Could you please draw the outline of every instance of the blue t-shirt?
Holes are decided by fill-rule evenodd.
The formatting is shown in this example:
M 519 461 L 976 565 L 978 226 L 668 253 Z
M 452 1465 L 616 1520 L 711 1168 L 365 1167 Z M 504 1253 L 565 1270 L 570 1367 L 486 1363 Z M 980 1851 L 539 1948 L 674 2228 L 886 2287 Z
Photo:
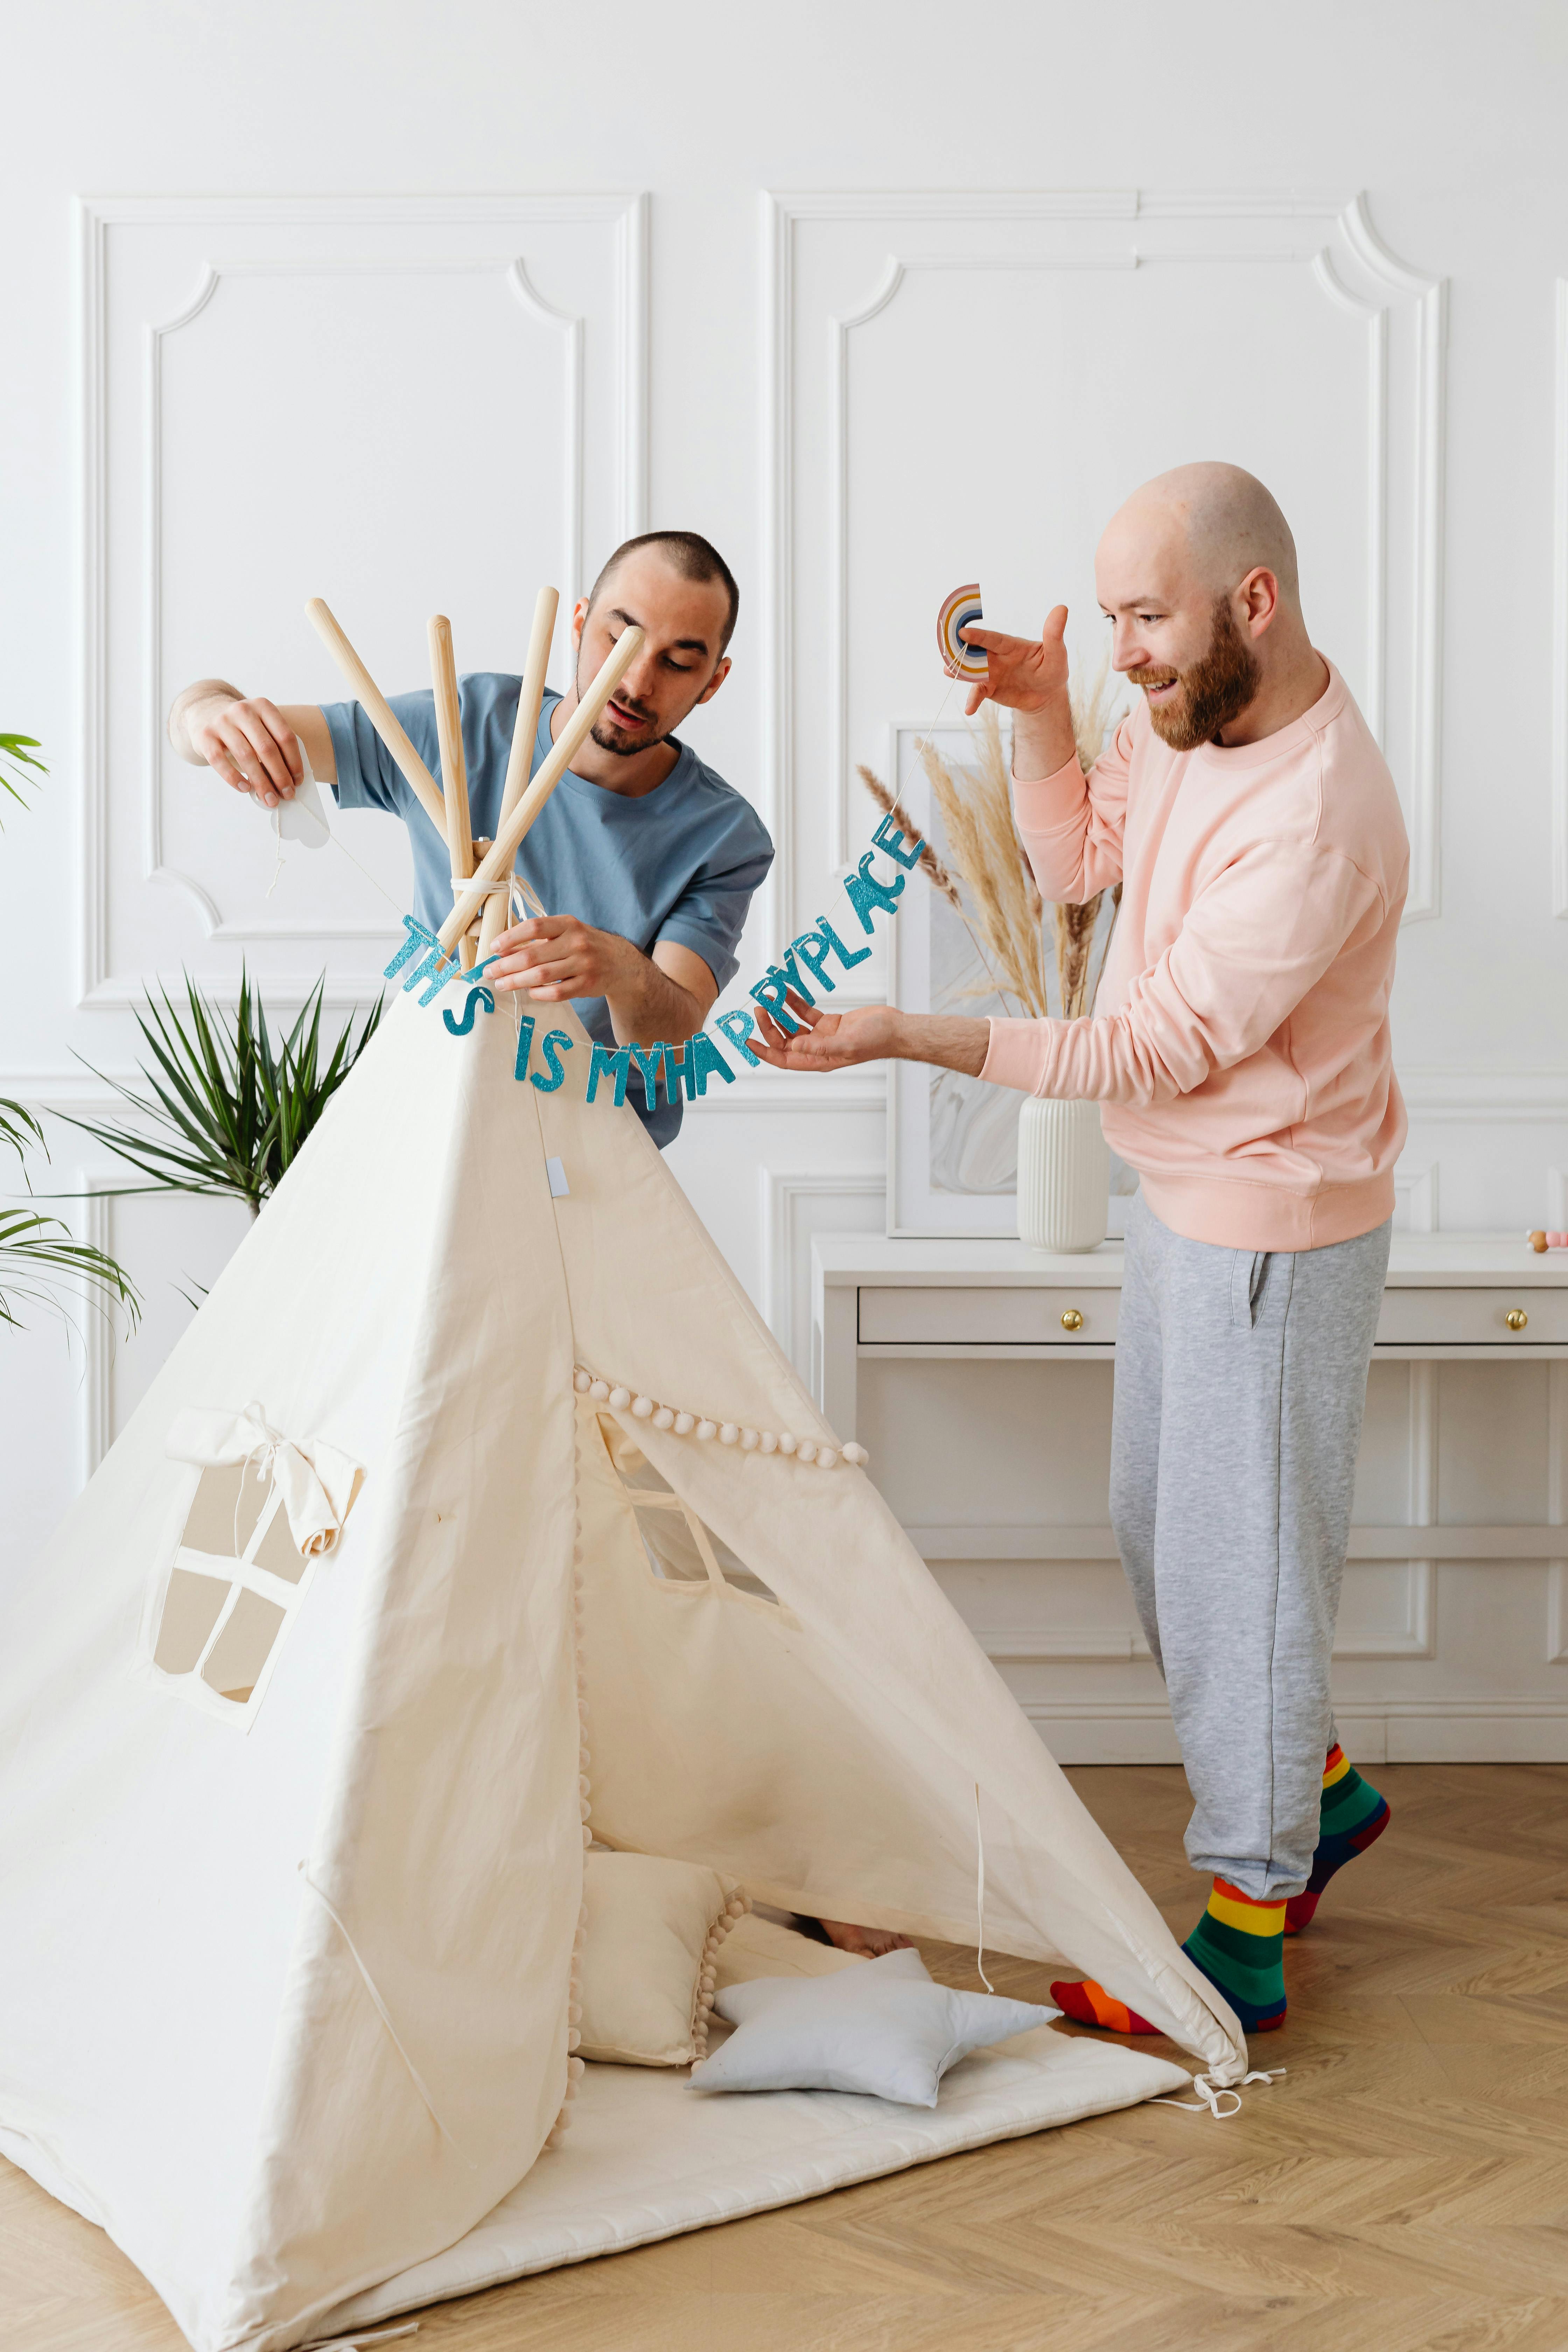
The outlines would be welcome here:
M 566 772 L 528 833 L 516 865 L 549 914 L 565 914 L 627 940 L 646 955 L 663 939 L 700 955 L 721 992 L 739 969 L 735 950 L 752 895 L 771 868 L 774 845 L 751 803 L 673 737 L 679 759 L 653 793 L 632 799 Z M 401 816 L 408 827 L 415 868 L 415 914 L 437 930 L 454 908 L 448 850 L 357 702 L 324 706 L 337 763 L 336 797 L 342 807 L 374 807 Z M 479 673 L 459 679 L 461 721 L 473 835 L 494 837 L 521 684 L 516 676 Z M 441 776 L 433 694 L 427 690 L 393 698 L 391 707 L 432 774 Z M 640 1076 L 634 1066 L 626 1097 L 661 1150 L 680 1129 L 682 1099 L 648 1108 Z M 574 1010 L 591 1037 L 613 1045 L 613 1024 L 605 999 L 574 1000 Z M 552 748 L 551 716 L 561 696 L 545 694 L 529 773 L 536 772 Z

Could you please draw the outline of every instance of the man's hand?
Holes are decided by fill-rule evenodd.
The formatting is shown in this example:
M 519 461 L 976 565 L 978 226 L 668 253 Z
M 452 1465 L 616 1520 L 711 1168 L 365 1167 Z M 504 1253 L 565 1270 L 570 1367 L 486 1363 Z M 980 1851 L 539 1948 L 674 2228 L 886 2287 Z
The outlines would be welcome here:
M 805 1026 L 789 1036 L 759 1007 L 756 1036 L 747 1041 L 752 1051 L 776 1068 L 801 1071 L 832 1071 L 895 1055 L 898 1013 L 888 1005 L 859 1008 L 841 1013 L 824 1013 L 807 1006 L 792 993 L 785 998 L 792 1013 Z
M 174 729 L 181 728 L 195 761 L 205 761 L 223 781 L 240 793 L 252 794 L 268 810 L 289 797 L 303 777 L 303 761 L 299 737 L 274 704 L 265 698 L 232 699 L 221 692 L 209 692 L 171 714 L 171 736 L 182 750 Z
M 1068 662 L 1064 640 L 1068 608 L 1060 604 L 1049 614 L 1037 643 L 971 625 L 961 632 L 966 643 L 984 650 L 987 661 L 987 679 L 972 688 L 964 709 L 972 717 L 987 698 L 1016 713 L 1014 733 L 1014 774 L 1040 779 L 1054 774 L 1073 757 L 1075 749 L 1068 689 Z
M 813 1009 L 791 992 L 785 999 L 791 1012 L 805 1026 L 789 1037 L 759 1008 L 757 1034 L 747 1042 L 759 1058 L 782 1070 L 832 1072 L 879 1058 L 921 1061 L 978 1076 L 989 1048 L 989 1023 L 983 1019 L 912 1015 L 883 1004 L 835 1014 Z
M 501 960 L 486 973 L 486 980 L 499 991 L 523 991 L 542 1002 L 559 1002 L 585 997 L 610 997 L 630 976 L 630 961 L 647 962 L 626 939 L 593 928 L 572 917 L 545 916 L 526 919 L 499 935 L 493 950 Z
M 986 698 L 1017 711 L 1037 713 L 1068 698 L 1068 663 L 1064 640 L 1068 608 L 1060 604 L 1049 614 L 1038 642 L 1015 637 L 972 625 L 960 632 L 966 643 L 985 651 L 988 677 L 972 688 L 966 705 L 966 716 L 973 716 Z
M 246 698 L 237 687 L 220 678 L 205 678 L 184 688 L 173 701 L 168 717 L 168 738 L 177 755 L 192 765 L 208 764 L 226 784 L 269 810 L 291 797 L 303 777 L 306 759 L 318 782 L 334 783 L 337 763 L 325 711 L 318 705 L 277 706 L 266 698 Z
M 501 960 L 486 973 L 500 992 L 522 992 L 545 1003 L 597 996 L 605 999 L 617 1044 L 683 1040 L 702 1027 L 716 998 L 716 985 L 707 963 L 689 948 L 660 939 L 648 957 L 621 936 L 595 929 L 573 918 L 546 916 L 528 919 L 500 934 L 494 947 Z

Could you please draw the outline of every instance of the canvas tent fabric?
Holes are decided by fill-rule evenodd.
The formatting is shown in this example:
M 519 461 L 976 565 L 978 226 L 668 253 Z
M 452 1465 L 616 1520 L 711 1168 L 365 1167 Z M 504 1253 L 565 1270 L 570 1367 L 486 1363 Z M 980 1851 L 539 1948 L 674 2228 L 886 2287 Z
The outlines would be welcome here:
M 503 2281 L 763 2211 L 1001 2139 L 1019 2137 L 1183 2089 L 1187 2078 L 1173 2064 L 1145 2051 L 1063 2035 L 1047 2026 L 962 2061 L 944 2079 L 939 2106 L 931 2111 L 847 2094 L 785 2092 L 702 2102 L 688 2090 L 684 2078 L 658 2070 L 610 2066 L 590 2068 L 569 2139 L 558 2157 L 542 2161 L 457 2246 L 329 2314 L 322 2325 L 335 2335 L 381 2324 L 433 2302 L 479 2292 Z
M 680 1438 L 574 1391 L 574 1368 L 725 1420 L 832 1441 L 801 1384 L 630 1112 L 516 1083 L 506 1009 L 458 1037 L 406 996 L 390 1016 L 26 1581 L 0 1641 L 0 2125 L 5 2150 L 110 2232 L 160 2292 L 197 2352 L 282 2352 L 318 2333 L 322 2315 L 456 2245 L 531 2173 L 569 2079 L 567 2002 L 584 1866 L 578 1679 L 590 1705 L 591 1832 L 607 1843 L 704 1863 L 771 1904 L 973 1942 L 976 1788 L 984 1835 L 987 1946 L 1083 1968 L 1226 2080 L 1246 2068 L 1237 2023 L 1094 1824 L 863 1473 Z M 339 1488 L 341 1533 L 308 1555 L 237 1511 L 232 1560 L 200 1481 L 231 1475 L 178 1457 L 189 1415 L 254 1412 Z M 219 1635 L 171 1674 L 156 1659 L 182 1556 L 273 1637 L 255 1682 L 213 1674 Z

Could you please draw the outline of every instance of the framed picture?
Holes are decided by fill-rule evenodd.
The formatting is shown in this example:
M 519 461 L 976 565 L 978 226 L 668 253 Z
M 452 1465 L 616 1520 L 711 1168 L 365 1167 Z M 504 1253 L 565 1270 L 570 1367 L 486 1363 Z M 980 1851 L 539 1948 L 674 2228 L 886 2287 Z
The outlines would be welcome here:
M 962 1074 L 902 1061 L 889 1064 L 888 1084 L 888 1231 L 890 1237 L 1016 1237 L 1017 1093 Z M 984 966 L 962 916 L 917 868 L 889 929 L 889 1000 L 904 1011 L 1016 1018 L 1019 1009 Z M 890 723 L 887 774 L 939 858 L 947 863 L 945 836 L 915 746 L 928 736 L 954 767 L 973 764 L 976 753 L 970 730 L 961 719 L 933 729 L 904 720 Z M 1119 1234 L 1124 1227 L 1125 1196 L 1136 1191 L 1136 1175 L 1112 1154 L 1109 1230 Z

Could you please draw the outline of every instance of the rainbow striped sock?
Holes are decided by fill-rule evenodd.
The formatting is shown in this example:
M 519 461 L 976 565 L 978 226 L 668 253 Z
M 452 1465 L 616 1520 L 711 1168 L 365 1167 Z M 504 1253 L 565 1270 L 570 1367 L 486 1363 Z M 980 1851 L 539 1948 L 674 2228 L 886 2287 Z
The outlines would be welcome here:
M 1284 2023 L 1287 2007 L 1282 1966 L 1285 1899 L 1258 1901 L 1216 1876 L 1206 1910 L 1183 1948 L 1231 2004 L 1247 2034 L 1272 2030 Z M 1121 2033 L 1152 2034 L 1161 2031 L 1112 1998 L 1094 1980 L 1053 1982 L 1050 1999 L 1075 2021 Z
M 1320 1836 L 1307 1888 L 1287 1903 L 1285 1933 L 1297 1934 L 1309 1925 L 1330 1879 L 1344 1864 L 1374 1843 L 1388 1824 L 1391 1811 L 1384 1798 L 1350 1765 L 1337 1741 L 1328 1749 L 1321 1799 Z
M 1206 1910 L 1183 1948 L 1225 1995 L 1248 2035 L 1283 2025 L 1287 2007 L 1282 1962 L 1286 1906 L 1285 1898 L 1256 1900 L 1216 1875 Z

